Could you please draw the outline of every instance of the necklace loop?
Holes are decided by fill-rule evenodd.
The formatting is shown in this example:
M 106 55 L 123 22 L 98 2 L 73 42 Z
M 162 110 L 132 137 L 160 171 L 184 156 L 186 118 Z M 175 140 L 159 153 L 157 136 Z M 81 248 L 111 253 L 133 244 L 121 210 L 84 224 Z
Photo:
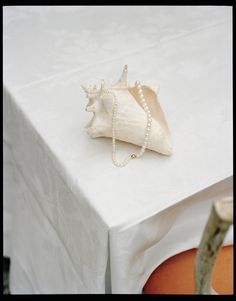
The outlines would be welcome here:
M 128 162 L 132 159 L 140 158 L 144 153 L 147 147 L 149 140 L 151 129 L 152 124 L 152 120 L 151 113 L 146 101 L 145 96 L 144 98 L 142 87 L 139 81 L 135 81 L 137 82 L 135 84 L 138 91 L 138 94 L 142 105 L 147 117 L 147 125 L 145 129 L 145 133 L 143 143 L 139 152 L 137 153 L 133 153 L 131 154 L 122 161 L 124 162 L 118 162 L 116 158 L 116 127 L 115 129 L 116 123 L 117 109 L 118 105 L 116 96 L 113 91 L 105 90 L 104 93 L 112 95 L 114 100 L 113 101 L 112 122 L 112 160 L 114 165 L 118 167 L 123 167 L 128 164 Z

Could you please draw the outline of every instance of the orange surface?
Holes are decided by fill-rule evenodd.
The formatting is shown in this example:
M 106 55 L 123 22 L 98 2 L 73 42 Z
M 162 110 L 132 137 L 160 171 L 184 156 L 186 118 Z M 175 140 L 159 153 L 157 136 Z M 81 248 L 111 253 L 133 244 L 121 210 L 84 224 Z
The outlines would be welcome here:
M 197 249 L 191 249 L 176 255 L 170 258 L 164 262 L 157 268 L 152 273 L 144 287 L 143 292 L 146 294 L 194 294 L 195 292 L 194 276 L 196 253 Z M 218 256 L 213 274 L 213 288 L 220 294 L 233 294 L 233 246 L 224 246 L 221 250 Z

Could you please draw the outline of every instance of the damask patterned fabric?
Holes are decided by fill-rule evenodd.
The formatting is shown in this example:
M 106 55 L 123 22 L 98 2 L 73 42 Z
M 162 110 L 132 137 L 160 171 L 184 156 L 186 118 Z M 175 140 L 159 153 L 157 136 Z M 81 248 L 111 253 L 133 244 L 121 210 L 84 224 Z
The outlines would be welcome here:
M 18 7 L 4 7 L 3 15 L 4 23 L 4 190 L 4 253 L 11 257 L 10 289 L 12 293 L 141 293 L 143 285 L 153 270 L 167 258 L 188 248 L 197 247 L 213 201 L 219 197 L 232 194 L 232 44 L 232 7 L 185 7 L 181 6 L 83 7 L 22 6 Z M 148 150 L 140 160 L 134 160 L 124 168 L 116 168 L 111 161 L 111 139 L 90 139 L 84 128 L 91 116 L 85 110 L 86 100 L 80 84 L 99 83 L 102 78 L 117 80 L 124 64 L 128 64 L 130 84 L 137 80 L 147 83 L 160 83 L 160 101 L 170 125 L 174 142 L 174 154 L 169 158 Z M 120 146 L 120 157 L 136 148 L 123 142 Z M 225 244 L 232 243 L 232 230 L 226 238 Z

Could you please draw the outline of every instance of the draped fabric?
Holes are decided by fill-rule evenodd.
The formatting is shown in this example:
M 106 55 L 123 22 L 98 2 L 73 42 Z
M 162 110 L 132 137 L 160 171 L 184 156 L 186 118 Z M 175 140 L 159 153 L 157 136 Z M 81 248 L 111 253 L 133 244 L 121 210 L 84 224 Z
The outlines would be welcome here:
M 4 111 L 4 255 L 11 257 L 10 288 L 13 293 L 141 293 L 143 285 L 153 270 L 168 257 L 187 249 L 197 247 L 213 201 L 220 197 L 232 194 L 233 155 L 232 132 L 232 7 L 138 6 L 130 7 L 90 6 L 23 7 L 4 7 L 3 13 Z M 174 152 L 170 158 L 148 150 L 141 159 L 132 161 L 124 168 L 116 168 L 111 161 L 111 140 L 107 138 L 91 139 L 86 133 L 85 126 L 91 117 L 85 110 L 86 99 L 80 85 L 99 83 L 102 78 L 117 80 L 125 63 L 129 68 L 129 82 L 133 84 L 137 79 L 146 84 L 159 83 L 161 87 L 159 97 L 173 136 Z M 125 143 L 118 143 L 121 157 L 137 147 Z M 232 243 L 232 230 L 223 244 Z

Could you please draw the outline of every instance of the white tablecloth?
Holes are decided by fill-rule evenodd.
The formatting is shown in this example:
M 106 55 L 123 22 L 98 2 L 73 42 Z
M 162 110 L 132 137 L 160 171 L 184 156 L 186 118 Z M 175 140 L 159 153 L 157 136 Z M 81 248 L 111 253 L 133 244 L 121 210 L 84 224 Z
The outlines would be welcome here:
M 169 257 L 188 248 L 197 247 L 213 201 L 219 197 L 232 194 L 232 156 L 232 7 L 137 6 L 97 7 L 35 7 L 25 6 L 21 7 L 4 7 L 4 216 L 4 253 L 11 257 L 10 289 L 12 293 L 141 293 L 143 285 L 155 267 Z M 124 168 L 116 168 L 111 161 L 111 140 L 106 138 L 90 139 L 84 128 L 91 116 L 85 111 L 86 99 L 80 85 L 99 83 L 102 78 L 116 80 L 120 75 L 122 68 L 127 63 L 129 67 L 129 80 L 132 84 L 138 79 L 145 83 L 159 83 L 161 87 L 159 97 L 173 135 L 174 153 L 170 158 L 147 150 L 141 159 L 132 161 Z M 121 156 L 136 147 L 122 142 L 120 148 Z M 225 244 L 232 243 L 232 230 L 227 235 Z

